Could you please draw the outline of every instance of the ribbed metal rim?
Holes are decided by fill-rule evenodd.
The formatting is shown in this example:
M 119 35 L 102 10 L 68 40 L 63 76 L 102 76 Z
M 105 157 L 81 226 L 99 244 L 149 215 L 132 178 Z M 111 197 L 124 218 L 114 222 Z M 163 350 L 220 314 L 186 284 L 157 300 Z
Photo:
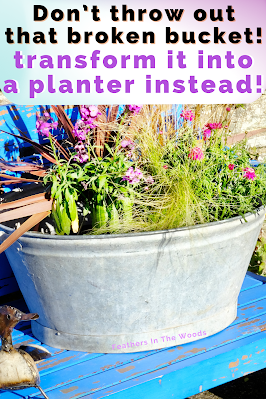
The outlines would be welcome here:
M 174 229 L 164 230 L 159 230 L 147 232 L 130 233 L 120 234 L 114 234 L 92 235 L 86 235 L 74 236 L 76 235 L 71 236 L 69 235 L 65 236 L 44 234 L 30 232 L 23 234 L 22 238 L 30 238 L 44 239 L 55 240 L 76 240 L 99 239 L 104 239 L 117 238 L 130 237 L 145 236 L 161 234 L 169 233 L 179 231 L 183 231 L 197 229 L 201 229 L 205 227 L 215 226 L 231 222 L 236 221 L 241 219 L 244 220 L 243 216 L 237 216 L 232 218 L 220 221 L 208 223 Z M 244 215 L 245 219 L 253 215 L 259 214 L 263 209 L 264 211 L 266 206 L 262 206 L 253 212 L 250 212 Z M 1 224 L 0 225 L 0 229 L 6 230 L 11 233 L 15 230 Z

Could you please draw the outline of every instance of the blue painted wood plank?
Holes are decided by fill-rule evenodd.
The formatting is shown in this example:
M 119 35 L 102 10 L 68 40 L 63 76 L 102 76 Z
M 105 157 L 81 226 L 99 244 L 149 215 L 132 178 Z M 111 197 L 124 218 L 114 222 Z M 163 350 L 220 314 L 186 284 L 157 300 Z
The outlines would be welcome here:
M 258 275 L 252 272 L 248 271 L 247 270 L 246 277 L 250 277 L 258 280 L 259 281 L 263 282 L 261 283 L 266 283 L 266 276 L 264 276 Z
M 68 353 L 62 357 L 63 361 L 61 366 L 58 355 L 53 359 L 48 359 L 40 363 L 38 367 L 40 371 L 40 375 L 42 376 L 42 388 L 47 392 L 64 385 L 69 384 L 70 381 L 74 383 L 97 373 L 101 374 L 106 370 L 110 370 L 111 368 L 115 368 L 122 365 L 124 366 L 138 359 L 140 359 L 146 356 L 153 355 L 156 351 L 147 351 L 132 354 L 85 354 L 81 352 L 81 356 L 77 354 L 78 359 L 74 361 L 74 365 L 71 366 L 70 362 L 67 363 L 67 370 L 62 366 L 67 358 Z M 35 396 L 37 391 L 36 389 L 32 388 L 23 391 L 23 395 Z M 60 365 L 57 372 L 56 368 L 52 369 L 49 367 L 53 364 Z M 75 354 L 77 352 L 71 352 Z
M 64 353 L 45 360 L 37 364 L 40 373 L 41 379 L 41 385 L 43 389 L 47 391 L 54 384 L 57 386 L 64 385 L 70 381 L 74 380 L 72 373 L 72 371 L 79 373 L 79 378 L 86 368 L 86 361 L 94 359 L 105 355 L 94 353 L 96 354 L 81 352 L 68 351 Z M 29 388 L 22 391 L 24 397 L 35 396 L 38 390 L 34 388 Z M 13 392 L 7 392 L 3 394 L 3 399 L 12 399 Z
M 53 389 L 53 390 L 48 389 L 50 399 L 61 398 L 69 399 L 73 397 L 73 393 L 78 397 L 82 397 L 87 391 L 87 393 L 113 386 L 136 376 L 140 376 L 148 374 L 152 371 L 163 369 L 174 363 L 180 363 L 189 358 L 195 358 L 200 354 L 207 352 L 212 353 L 214 349 L 221 348 L 221 352 L 228 352 L 228 342 L 234 342 L 239 348 L 242 342 L 235 342 L 251 335 L 252 342 L 256 340 L 256 333 L 266 327 L 266 314 L 255 323 L 251 322 L 248 326 L 244 323 L 230 327 L 214 336 L 206 338 L 196 342 L 192 342 L 183 346 L 174 347 L 154 352 L 149 355 L 139 359 L 133 357 L 133 361 L 128 364 L 119 365 L 119 359 L 121 359 L 121 355 L 106 355 L 101 359 L 96 359 L 92 362 L 87 362 L 86 367 L 84 366 L 83 372 L 80 378 L 62 388 Z M 76 371 L 71 367 L 67 370 L 70 378 Z M 108 367 L 104 367 L 102 360 L 106 361 L 110 359 L 113 363 L 108 362 Z M 118 359 L 118 363 L 116 367 L 109 367 L 116 364 L 116 359 Z M 87 375 L 92 374 L 89 378 L 84 378 L 85 373 Z M 59 378 L 54 381 L 61 381 Z M 262 337 L 266 337 L 265 332 Z M 97 371 L 97 363 L 99 363 Z M 104 374 L 102 370 L 106 370 Z
M 42 343 L 42 346 L 49 351 L 52 355 L 52 356 L 67 352 L 67 350 L 66 349 L 54 348 Z
M 19 291 L 19 288 L 16 280 L 15 277 L 9 277 L 0 280 L 0 297 L 11 293 Z
M 242 292 L 240 292 L 238 299 L 238 306 L 244 306 L 262 299 L 266 298 L 266 284 L 263 284 Z
M 241 292 L 255 287 L 260 285 L 263 284 L 262 281 L 256 279 L 250 276 L 245 276 L 241 289 Z
M 23 337 L 24 335 L 23 331 L 17 330 L 13 330 L 12 335 L 13 343 L 15 340 L 16 339 L 20 337 Z
M 266 298 L 262 300 L 258 301 L 248 305 L 242 307 L 238 307 L 237 312 L 237 317 L 233 323 L 230 325 L 234 325 L 254 318 L 260 316 L 265 313 L 266 313 Z
M 33 344 L 37 345 L 41 345 L 41 342 L 36 339 L 32 336 L 26 335 L 22 335 L 24 336 L 16 337 L 13 340 L 13 342 L 14 346 L 21 345 Z
M 149 351 L 151 352 L 149 356 L 154 359 L 155 354 L 161 353 L 163 352 L 167 353 L 175 349 L 179 351 L 178 353 L 181 353 L 183 348 L 186 350 L 185 355 L 180 355 L 179 361 L 187 361 L 191 358 L 195 358 L 199 356 L 206 355 L 206 353 L 211 353 L 219 348 L 223 348 L 236 343 L 239 347 L 239 340 L 241 340 L 242 346 L 244 340 L 250 339 L 254 339 L 254 335 L 258 337 L 261 333 L 253 334 L 261 329 L 266 328 L 266 317 L 258 318 L 264 310 L 264 306 L 266 306 L 266 300 L 259 301 L 251 306 L 247 306 L 245 309 L 244 306 L 256 301 L 255 299 L 254 289 L 243 290 L 243 294 L 241 300 L 239 301 L 242 307 L 238 308 L 239 319 L 234 322 L 232 327 L 235 327 L 234 331 L 231 331 L 231 338 L 225 340 L 221 342 L 221 339 L 228 338 L 228 336 L 218 336 L 223 332 L 231 329 L 231 326 L 222 332 L 215 335 L 216 336 L 209 337 L 204 339 L 190 344 L 185 344 L 182 348 L 181 346 L 177 347 L 164 349 L 160 351 Z M 58 398 L 62 397 L 66 398 L 75 397 L 101 397 L 96 394 L 97 393 L 88 395 L 88 385 L 84 392 L 80 392 L 85 387 L 88 382 L 92 381 L 85 377 L 81 373 L 76 380 L 75 379 L 73 383 L 61 386 L 61 390 L 65 392 L 61 392 L 61 396 L 57 396 L 59 388 L 51 390 L 53 387 L 47 388 L 49 392 L 49 398 L 52 393 L 54 395 L 53 398 Z M 65 377 L 71 377 L 67 380 L 73 380 L 72 376 L 75 377 L 79 372 L 82 364 L 80 364 L 78 364 L 79 369 L 76 369 L 76 366 L 67 366 L 67 370 L 65 367 L 61 368 L 60 372 L 65 372 Z M 59 375 L 56 376 L 56 371 L 55 374 L 52 366 L 49 371 L 51 379 L 49 384 L 48 380 L 48 385 L 52 383 L 52 378 L 56 382 L 57 380 L 61 384 L 66 384 L 66 380 L 58 379 Z M 109 388 L 101 387 L 95 388 L 96 384 L 96 381 L 94 381 L 95 384 L 91 387 L 95 393 L 95 389 L 99 389 L 98 390 L 99 395 L 103 395 L 105 391 L 107 392 Z M 208 339 L 209 347 L 199 348 L 195 347 L 195 345 L 202 343 Z M 266 294 L 261 288 L 257 293 L 257 298 L 265 298 Z M 111 385 L 113 393 L 114 384 L 118 384 L 120 386 L 125 382 L 121 383 L 118 381 L 124 381 L 119 379 L 116 383 L 114 378 Z M 105 355 L 101 357 L 105 361 L 109 359 L 105 356 L 111 356 L 113 360 L 114 356 L 121 358 L 121 355 Z M 85 368 L 86 372 L 91 365 L 89 365 L 90 361 L 84 361 L 83 365 Z M 102 369 L 98 373 L 102 375 L 111 371 L 109 367 L 105 373 Z M 243 328 L 247 328 L 245 334 L 246 338 L 243 338 Z M 194 345 L 194 348 L 195 349 L 189 350 L 189 345 Z M 36 394 L 34 393 L 30 395 L 33 397 L 42 397 L 38 395 L 34 396 Z M 23 396 L 20 397 L 25 397 L 25 390 L 22 391 L 20 391 L 21 395 L 23 391 Z M 12 395 L 11 397 L 15 399 L 14 393 L 7 393 Z M 145 376 L 149 375 L 150 373 L 147 369 Z M 2 394 L 4 399 L 6 399 L 6 393 Z M 118 363 L 118 368 L 124 367 Z M 254 288 L 252 280 L 250 286 Z M 253 293 L 247 295 L 248 290 Z M 124 355 L 130 355 L 132 358 L 132 354 L 121 354 Z M 68 352 L 65 352 L 64 356 L 66 356 Z M 235 333 L 238 329 L 238 335 Z M 139 394 L 134 397 L 138 398 Z M 245 319 L 249 319 L 248 323 Z M 93 374 L 96 374 L 95 369 Z M 248 326 L 244 325 L 250 323 Z M 111 378 L 109 374 L 108 379 Z M 108 396 L 110 392 L 109 393 L 104 396 Z M 135 364 L 136 360 L 135 358 L 135 362 L 132 364 Z M 47 374 L 47 379 L 49 380 L 48 376 Z M 134 378 L 131 375 L 130 378 Z M 214 384 L 210 385 L 214 387 Z M 75 375 L 73 375 L 73 370 L 74 372 Z M 65 365 L 68 363 L 66 361 Z M 131 361 L 130 365 L 133 363 Z M 190 355 L 187 353 L 190 352 Z M 187 396 L 187 393 L 184 395 Z M 171 359 L 169 362 L 171 363 Z M 127 378 L 125 381 L 127 382 Z M 213 346 L 212 348 L 211 343 Z M 28 338 L 31 339 L 31 337 Z
M 132 379 L 106 388 L 90 394 L 79 394 L 81 385 L 72 391 L 73 397 L 76 392 L 76 398 L 81 397 L 85 399 L 98 399 L 108 397 L 116 399 L 136 399 L 140 398 L 151 399 L 170 399 L 168 398 L 182 399 L 198 393 L 261 369 L 266 366 L 266 358 L 265 354 L 266 342 L 266 338 L 265 333 L 259 333 L 254 341 L 250 339 L 255 337 L 249 337 L 244 339 L 245 343 L 241 348 L 235 343 L 227 345 L 227 351 L 225 354 L 220 347 L 214 351 L 205 353 L 179 363 L 171 364 L 149 373 L 133 377 Z M 35 397 L 41 398 L 39 395 Z
M 37 366 L 41 376 L 46 376 L 53 373 L 60 371 L 71 366 L 79 365 L 90 360 L 94 359 L 99 358 L 106 355 L 98 353 L 90 353 L 74 351 L 66 351 L 48 359 L 41 361 Z

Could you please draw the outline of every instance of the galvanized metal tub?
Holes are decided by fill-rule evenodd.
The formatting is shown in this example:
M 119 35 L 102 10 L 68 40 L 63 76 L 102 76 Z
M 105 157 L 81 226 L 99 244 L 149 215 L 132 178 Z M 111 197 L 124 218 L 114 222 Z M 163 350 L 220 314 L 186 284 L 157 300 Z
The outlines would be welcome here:
M 41 341 L 53 347 L 92 352 L 116 353 L 125 352 L 135 352 L 166 347 L 193 341 L 215 334 L 228 326 L 236 318 L 237 298 L 264 219 L 265 209 L 261 208 L 254 214 L 245 215 L 246 221 L 241 217 L 194 227 L 135 234 L 91 236 L 53 236 L 27 233 L 8 249 L 6 253 L 30 312 L 37 312 L 41 317 L 32 323 L 33 334 Z M 12 230 L 0 224 L 3 240 Z

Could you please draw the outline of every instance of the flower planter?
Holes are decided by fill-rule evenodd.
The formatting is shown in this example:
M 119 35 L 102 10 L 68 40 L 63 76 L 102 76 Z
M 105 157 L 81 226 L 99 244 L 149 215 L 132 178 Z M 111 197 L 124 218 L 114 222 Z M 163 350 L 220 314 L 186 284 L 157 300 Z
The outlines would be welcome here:
M 263 207 L 254 214 L 246 214 L 245 219 L 238 217 L 223 221 L 181 229 L 134 234 L 91 236 L 53 236 L 30 233 L 24 235 L 6 251 L 7 256 L 30 311 L 38 313 L 41 317 L 32 323 L 32 329 L 35 336 L 44 343 L 54 347 L 93 352 L 134 352 L 167 347 L 200 339 L 216 333 L 227 327 L 236 318 L 237 300 L 243 280 L 263 222 L 265 211 Z M 2 240 L 13 231 L 9 228 L 1 225 Z

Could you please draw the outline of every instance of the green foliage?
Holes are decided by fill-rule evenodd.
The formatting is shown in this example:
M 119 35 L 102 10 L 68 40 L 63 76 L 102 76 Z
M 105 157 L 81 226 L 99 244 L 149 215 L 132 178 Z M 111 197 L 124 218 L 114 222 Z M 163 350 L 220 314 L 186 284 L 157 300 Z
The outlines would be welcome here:
M 227 117 L 221 122 L 210 124 L 211 134 L 206 136 L 204 141 L 199 139 L 200 130 L 193 130 L 192 124 L 186 123 L 176 131 L 173 124 L 162 119 L 160 107 L 147 107 L 135 125 L 123 116 L 122 122 L 127 121 L 125 125 L 121 126 L 121 121 L 112 127 L 113 131 L 110 146 L 105 143 L 107 155 L 102 157 L 96 155 L 88 138 L 86 143 L 87 161 L 80 164 L 73 153 L 69 161 L 60 161 L 51 169 L 45 178 L 45 183 L 51 183 L 51 194 L 54 199 L 53 215 L 56 222 L 58 234 L 67 234 L 81 232 L 80 220 L 82 216 L 77 214 L 78 202 L 83 204 L 83 217 L 89 214 L 93 223 L 89 234 L 118 233 L 171 229 L 222 220 L 252 212 L 266 202 L 266 171 L 264 165 L 258 166 L 255 172 L 250 165 L 251 153 L 247 150 L 245 141 L 235 144 L 230 147 L 226 145 L 229 131 Z M 133 183 L 123 178 L 131 167 L 142 172 L 143 178 Z M 125 138 L 131 142 L 130 146 L 121 145 L 121 140 Z M 249 168 L 250 176 L 244 171 Z M 148 177 L 152 178 L 148 184 Z
M 252 272 L 256 273 L 260 275 L 265 274 L 265 270 L 266 252 L 266 242 L 265 238 L 262 237 L 258 239 L 258 240 L 250 262 L 249 268 L 248 270 Z
M 116 229 L 119 218 L 119 211 L 122 211 L 124 219 L 128 221 L 132 219 L 132 209 L 134 198 L 137 194 L 136 189 L 130 185 L 128 181 L 123 181 L 122 178 L 128 169 L 132 164 L 121 151 L 113 153 L 109 147 L 109 156 L 104 158 L 98 157 L 93 158 L 83 166 L 75 162 L 64 162 L 54 166 L 45 177 L 44 183 L 51 182 L 51 195 L 57 201 L 52 213 L 56 223 L 58 234 L 70 234 L 70 227 L 76 226 L 78 222 L 77 202 L 80 201 L 84 204 L 84 216 L 90 213 L 92 217 L 92 228 L 103 228 L 109 225 Z

